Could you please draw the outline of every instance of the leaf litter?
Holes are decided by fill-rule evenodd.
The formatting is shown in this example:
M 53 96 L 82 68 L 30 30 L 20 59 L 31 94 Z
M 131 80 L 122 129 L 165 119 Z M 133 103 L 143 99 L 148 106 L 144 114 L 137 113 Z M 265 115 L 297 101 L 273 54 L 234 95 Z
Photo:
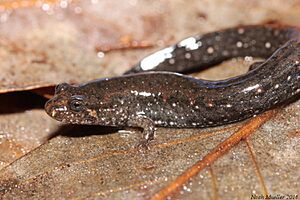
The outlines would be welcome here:
M 276 3 L 265 5 L 259 1 L 255 1 L 241 14 L 233 17 L 232 13 L 239 13 L 240 8 L 245 6 L 243 1 L 238 1 L 233 5 L 225 2 L 195 1 L 178 13 L 178 9 L 184 7 L 180 1 L 165 2 L 160 0 L 150 4 L 144 1 L 134 5 L 120 0 L 109 3 L 101 2 L 73 1 L 65 8 L 53 6 L 50 1 L 46 11 L 30 3 L 26 6 L 12 6 L 6 17 L 2 15 L 1 19 L 6 19 L 0 31 L 1 44 L 0 55 L 3 62 L 0 67 L 3 72 L 1 79 L 0 92 L 4 93 L 12 91 L 37 89 L 25 94 L 13 93 L 14 97 L 1 96 L 3 103 L 0 108 L 1 116 L 0 153 L 1 151 L 0 194 L 3 199 L 45 198 L 138 199 L 163 198 L 160 192 L 175 184 L 177 189 L 165 195 L 178 199 L 236 199 L 249 198 L 254 194 L 297 194 L 299 186 L 299 112 L 299 100 L 283 109 L 279 109 L 277 115 L 266 121 L 258 130 L 252 131 L 246 126 L 271 114 L 264 115 L 252 120 L 231 125 L 209 129 L 159 129 L 155 139 L 150 145 L 150 151 L 141 151 L 135 147 L 142 137 L 138 132 L 126 133 L 107 128 L 95 126 L 63 126 L 48 117 L 41 108 L 45 100 L 31 92 L 50 98 L 54 85 L 60 82 L 77 83 L 100 77 L 119 75 L 149 52 L 187 36 L 241 23 L 255 23 L 277 18 L 284 22 L 297 23 L 297 3 L 283 6 Z M 190 180 L 186 175 L 195 163 L 201 163 L 214 152 L 221 153 L 213 150 L 228 140 L 241 129 L 250 130 L 251 135 L 230 147 L 227 152 L 221 155 L 196 172 Z M 234 75 L 246 70 L 244 62 L 233 60 L 222 64 L 218 67 L 196 75 L 198 77 L 216 79 Z M 130 19 L 141 25 L 139 31 L 123 22 Z M 111 20 L 107 17 L 116 6 L 121 9 Z M 216 7 L 228 7 L 218 13 L 223 16 L 221 22 L 215 13 Z M 127 13 L 134 14 L 128 18 L 119 17 Z M 182 176 L 187 180 L 181 183 L 176 181 Z M 247 13 L 255 13 L 255 17 L 248 17 Z M 152 31 L 156 27 L 161 27 L 157 33 Z M 16 99 L 21 101 L 22 106 L 15 103 Z M 278 15 L 273 15 L 275 9 Z

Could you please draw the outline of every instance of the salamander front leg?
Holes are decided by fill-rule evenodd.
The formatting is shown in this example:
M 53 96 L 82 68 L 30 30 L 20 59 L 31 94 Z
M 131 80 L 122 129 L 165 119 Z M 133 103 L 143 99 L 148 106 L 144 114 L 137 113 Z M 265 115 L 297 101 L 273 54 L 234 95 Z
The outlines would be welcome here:
M 154 134 L 156 129 L 155 126 L 154 121 L 147 117 L 138 115 L 133 117 L 129 120 L 128 121 L 128 126 L 133 127 L 138 127 L 143 129 L 143 141 L 138 145 L 140 146 L 147 147 L 148 143 L 152 140 L 154 139 Z

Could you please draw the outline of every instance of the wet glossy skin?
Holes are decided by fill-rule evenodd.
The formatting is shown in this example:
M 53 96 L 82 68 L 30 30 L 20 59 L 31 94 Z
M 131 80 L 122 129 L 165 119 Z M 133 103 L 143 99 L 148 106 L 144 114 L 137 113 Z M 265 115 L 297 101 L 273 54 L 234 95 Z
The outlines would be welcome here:
M 94 124 L 125 127 L 130 126 L 143 128 L 147 140 L 152 139 L 156 126 L 181 128 L 186 127 L 205 127 L 221 125 L 238 121 L 251 117 L 285 102 L 292 97 L 300 93 L 300 51 L 299 30 L 293 27 L 272 25 L 262 25 L 233 28 L 211 33 L 196 38 L 192 37 L 182 41 L 178 44 L 160 51 L 145 58 L 132 70 L 127 73 L 133 73 L 145 70 L 166 70 L 183 72 L 215 64 L 232 57 L 243 56 L 271 57 L 264 62 L 254 65 L 254 69 L 243 75 L 222 81 L 206 81 L 171 72 L 149 72 L 97 80 L 84 84 L 76 86 L 61 84 L 57 86 L 54 98 L 48 101 L 45 107 L 46 112 L 52 117 L 65 123 L 88 124 Z
M 219 63 L 225 60 L 236 57 L 242 57 L 249 56 L 267 58 L 272 55 L 273 52 L 292 38 L 299 36 L 299 28 L 273 24 L 268 24 L 264 25 L 242 26 L 239 27 L 231 28 L 198 36 L 190 37 L 183 40 L 172 46 L 165 48 L 150 55 L 143 59 L 134 67 L 125 74 L 127 74 L 145 71 L 163 71 L 184 72 L 196 70 L 200 70 Z

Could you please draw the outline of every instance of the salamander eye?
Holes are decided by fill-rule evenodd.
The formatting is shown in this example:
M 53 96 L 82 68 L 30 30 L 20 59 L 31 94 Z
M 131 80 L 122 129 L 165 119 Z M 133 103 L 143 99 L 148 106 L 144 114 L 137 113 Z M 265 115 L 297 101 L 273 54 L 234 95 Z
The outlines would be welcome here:
M 62 83 L 57 85 L 56 85 L 55 89 L 55 93 L 59 93 L 63 91 L 67 90 L 67 88 L 72 87 L 68 84 L 66 83 Z
M 70 109 L 77 112 L 80 111 L 84 110 L 85 109 L 85 105 L 84 98 L 82 95 L 75 95 L 71 97 L 71 100 L 69 104 L 70 104 Z

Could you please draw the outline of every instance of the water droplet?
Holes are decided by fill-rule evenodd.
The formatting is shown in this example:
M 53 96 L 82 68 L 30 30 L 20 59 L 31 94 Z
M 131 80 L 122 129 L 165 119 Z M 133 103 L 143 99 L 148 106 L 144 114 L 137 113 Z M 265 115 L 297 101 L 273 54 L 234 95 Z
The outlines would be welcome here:
M 238 41 L 236 44 L 238 48 L 241 48 L 243 44 L 241 41 Z
M 43 11 L 48 11 L 50 9 L 50 5 L 46 3 L 44 3 L 41 8 L 42 8 Z
M 62 0 L 60 3 L 60 7 L 63 8 L 67 8 L 68 6 L 68 2 L 66 0 Z
M 100 52 L 97 53 L 97 55 L 99 58 L 103 58 L 105 55 L 105 53 L 100 51 Z
M 247 56 L 243 59 L 247 62 L 252 62 L 253 61 L 253 57 L 249 56 Z
M 266 48 L 270 48 L 271 47 L 271 43 L 270 42 L 266 42 L 265 45 Z

